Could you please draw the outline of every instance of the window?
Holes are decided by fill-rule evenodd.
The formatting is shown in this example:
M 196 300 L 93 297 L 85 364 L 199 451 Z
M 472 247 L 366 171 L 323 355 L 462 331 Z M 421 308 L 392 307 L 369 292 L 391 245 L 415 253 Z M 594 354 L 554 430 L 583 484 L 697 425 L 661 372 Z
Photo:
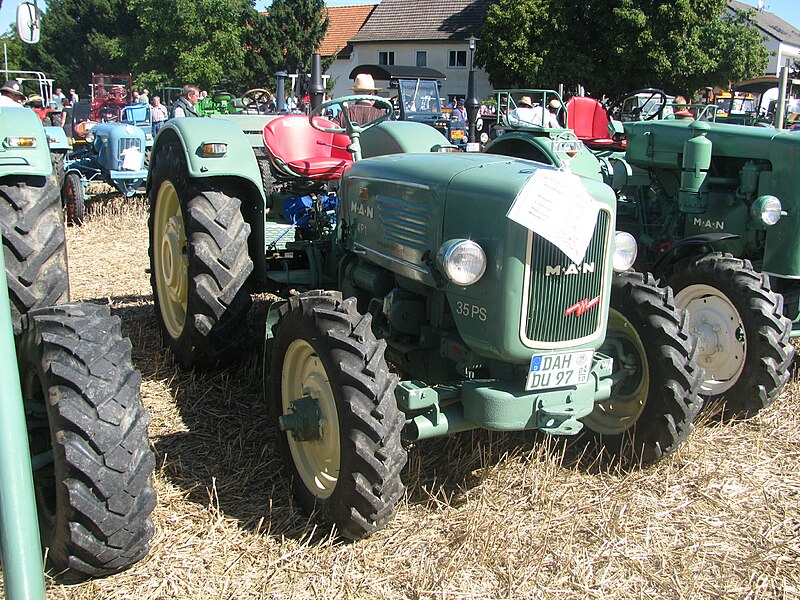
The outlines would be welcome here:
M 394 65 L 394 52 L 384 52 L 378 52 L 378 65 Z
M 449 57 L 448 66 L 452 68 L 466 68 L 467 64 L 467 50 L 450 50 L 449 53 Z
M 416 67 L 427 67 L 427 51 L 416 51 Z

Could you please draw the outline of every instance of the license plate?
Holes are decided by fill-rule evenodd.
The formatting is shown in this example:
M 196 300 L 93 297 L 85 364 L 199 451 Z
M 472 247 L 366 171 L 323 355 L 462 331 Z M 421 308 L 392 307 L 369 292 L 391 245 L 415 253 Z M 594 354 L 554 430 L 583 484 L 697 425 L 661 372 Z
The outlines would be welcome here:
M 573 352 L 540 354 L 532 356 L 526 387 L 527 391 L 555 388 L 582 384 L 587 382 L 592 367 L 593 349 Z
M 454 130 L 452 131 L 451 132 L 451 139 L 463 139 L 465 136 L 465 132 L 462 130 Z

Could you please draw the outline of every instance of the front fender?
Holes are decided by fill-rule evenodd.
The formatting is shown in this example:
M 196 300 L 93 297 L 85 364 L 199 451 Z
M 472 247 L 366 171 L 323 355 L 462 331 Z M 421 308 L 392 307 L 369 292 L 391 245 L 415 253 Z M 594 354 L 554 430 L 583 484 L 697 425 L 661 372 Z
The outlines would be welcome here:
M 234 177 L 247 180 L 259 191 L 264 201 L 264 191 L 259 169 L 252 147 L 242 130 L 236 124 L 226 120 L 210 118 L 179 118 L 170 120 L 162 127 L 153 146 L 152 161 L 156 162 L 160 150 L 165 144 L 178 142 L 184 151 L 190 178 Z M 215 157 L 202 156 L 201 147 L 207 143 L 220 143 L 227 144 L 227 151 L 223 156 Z

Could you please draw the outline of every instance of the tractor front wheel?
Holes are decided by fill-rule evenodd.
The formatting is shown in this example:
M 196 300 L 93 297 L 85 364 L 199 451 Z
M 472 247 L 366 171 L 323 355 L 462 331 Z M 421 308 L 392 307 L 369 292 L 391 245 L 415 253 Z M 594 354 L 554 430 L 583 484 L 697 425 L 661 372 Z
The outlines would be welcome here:
M 360 539 L 382 527 L 391 519 L 404 492 L 400 474 L 407 458 L 400 439 L 404 418 L 394 400 L 396 378 L 390 374 L 384 356 L 385 342 L 377 340 L 371 330 L 371 318 L 357 313 L 355 299 L 342 300 L 340 294 L 316 292 L 292 298 L 281 309 L 281 318 L 276 328 L 271 368 L 271 389 L 280 447 L 295 495 L 306 513 L 318 512 L 325 523 L 335 525 L 340 535 L 349 539 Z
M 141 375 L 132 366 L 130 340 L 120 337 L 120 318 L 110 316 L 108 307 L 86 304 L 64 304 L 28 312 L 18 346 L 18 359 L 34 473 L 34 484 L 42 543 L 47 550 L 47 568 L 58 580 L 69 583 L 119 572 L 144 557 L 154 530 L 151 515 L 156 503 L 152 477 L 155 461 L 146 435 L 149 418 L 140 396 Z
M 768 276 L 755 271 L 750 262 L 725 254 L 714 253 L 692 258 L 677 264 L 667 282 L 675 291 L 675 304 L 689 312 L 691 332 L 699 338 L 700 351 L 698 363 L 706 371 L 701 393 L 709 404 L 722 404 L 723 418 L 750 417 L 773 402 L 789 379 L 794 350 L 790 342 L 791 323 L 783 314 L 783 297 L 771 291 Z
M 65 175 L 62 193 L 62 201 L 66 214 L 67 222 L 76 225 L 82 225 L 85 215 L 85 193 L 80 174 L 74 172 L 70 172 Z
M 246 318 L 251 301 L 248 277 L 254 268 L 246 246 L 251 227 L 243 219 L 240 199 L 220 191 L 211 189 L 199 190 L 192 188 L 189 182 L 185 158 L 178 144 L 169 144 L 159 155 L 152 174 L 149 217 L 151 280 L 156 312 L 166 344 L 172 349 L 179 364 L 187 369 L 194 366 L 205 368 L 235 360 L 241 342 L 247 337 Z
M 596 404 L 594 411 L 582 421 L 590 431 L 583 435 L 591 437 L 598 449 L 603 449 L 626 464 L 643 465 L 654 463 L 674 451 L 689 435 L 702 403 L 699 394 L 701 372 L 694 360 L 696 353 L 694 341 L 688 332 L 685 313 L 675 307 L 670 289 L 659 289 L 651 275 L 631 272 L 613 275 L 607 339 L 600 351 L 613 358 L 615 371 L 623 377 L 613 386 L 611 399 Z
M 58 192 L 54 178 L 45 176 L 23 177 L 9 176 L 0 180 L 0 217 L 6 274 L 9 291 L 12 322 L 15 335 L 20 333 L 22 315 L 35 308 L 69 300 L 68 268 L 63 215 Z

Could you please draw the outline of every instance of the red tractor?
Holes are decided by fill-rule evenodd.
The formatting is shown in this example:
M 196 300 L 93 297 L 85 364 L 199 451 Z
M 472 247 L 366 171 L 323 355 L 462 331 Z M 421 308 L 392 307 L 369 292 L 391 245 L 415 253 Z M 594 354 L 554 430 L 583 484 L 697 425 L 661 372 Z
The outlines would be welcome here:
M 99 122 L 104 121 L 119 121 L 121 109 L 130 103 L 132 96 L 132 78 L 130 74 L 122 75 L 96 74 L 92 73 L 92 97 L 90 115 L 90 120 Z

